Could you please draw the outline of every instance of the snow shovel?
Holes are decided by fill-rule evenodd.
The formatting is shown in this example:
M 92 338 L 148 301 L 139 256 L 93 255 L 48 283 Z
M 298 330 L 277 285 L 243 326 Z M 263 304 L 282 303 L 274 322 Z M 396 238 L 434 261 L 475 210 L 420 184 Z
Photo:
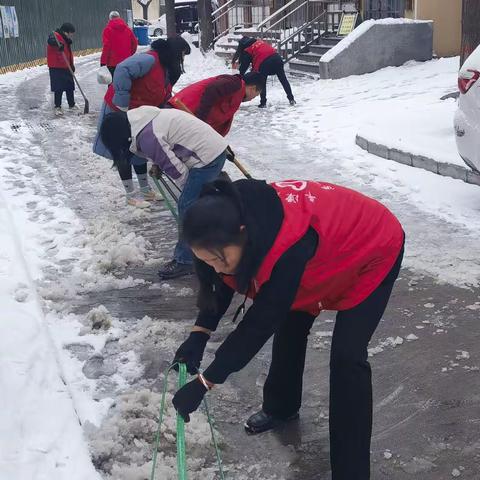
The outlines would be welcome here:
M 75 75 L 67 58 L 63 49 L 62 48 L 61 52 L 65 62 L 82 96 L 84 100 L 84 114 L 88 114 L 89 112 L 89 102 L 82 89 Z M 61 45 L 57 38 L 54 31 L 53 33 L 52 31 L 53 37 L 54 37 L 56 42 L 59 49 L 60 50 L 61 49 Z
M 247 179 L 251 179 L 253 178 L 251 175 L 242 164 L 236 157 L 234 157 L 233 162 L 236 166 L 243 174 Z
M 235 165 L 247 179 L 251 179 L 253 178 L 250 174 L 238 159 L 233 151 L 230 146 L 227 146 L 227 159 L 233 163 L 235 164 Z
M 170 188 L 162 177 L 159 178 L 152 176 L 152 178 L 158 190 L 162 196 L 168 208 L 172 214 L 176 221 L 178 221 L 178 212 L 175 205 L 172 203 L 171 199 L 172 197 L 173 201 L 176 205 L 178 203 L 178 199 L 170 192 L 172 190 Z M 171 198 L 170 198 L 166 191 L 166 190 L 171 194 Z
M 182 110 L 194 116 L 195 116 L 193 112 L 180 100 L 177 98 L 173 97 L 173 100 L 178 109 Z

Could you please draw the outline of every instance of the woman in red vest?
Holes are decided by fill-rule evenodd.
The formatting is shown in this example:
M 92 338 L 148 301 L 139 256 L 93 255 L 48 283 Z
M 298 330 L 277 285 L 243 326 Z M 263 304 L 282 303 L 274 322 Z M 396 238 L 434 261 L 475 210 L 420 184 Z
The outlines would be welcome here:
M 208 78 L 192 84 L 178 92 L 169 102 L 175 108 L 186 110 L 185 107 L 198 118 L 207 123 L 221 135 L 226 136 L 230 130 L 234 116 L 242 102 L 250 101 L 261 93 L 264 81 L 263 76 L 255 72 L 250 72 L 243 76 L 237 75 L 220 75 Z
M 124 111 L 146 105 L 158 107 L 162 107 L 171 96 L 172 88 L 184 71 L 183 66 L 184 56 L 190 54 L 190 45 L 181 37 L 173 37 L 166 40 L 160 39 L 152 42 L 150 51 L 133 55 L 117 65 L 112 83 L 107 90 L 99 117 L 97 133 L 94 141 L 93 152 L 108 159 L 112 159 L 111 153 L 102 142 L 100 134 L 100 128 L 106 115 L 115 111 Z M 143 208 L 149 206 L 149 202 L 159 199 L 149 185 L 147 171 L 147 161 L 143 158 L 134 155 L 130 157 L 130 163 L 117 169 L 126 193 L 126 203 L 131 206 Z M 132 165 L 136 173 L 139 185 L 139 191 L 135 191 L 132 175 Z
M 232 60 L 232 68 L 239 66 L 239 71 L 242 76 L 251 64 L 253 72 L 258 72 L 264 76 L 264 84 L 261 94 L 259 107 L 262 108 L 266 107 L 266 87 L 267 77 L 271 75 L 276 75 L 281 83 L 291 106 L 296 105 L 290 84 L 285 74 L 283 60 L 274 47 L 265 41 L 258 39 L 244 36 L 240 40 L 236 51 Z
M 247 365 L 273 334 L 272 362 L 264 388 L 263 408 L 247 420 L 245 427 L 249 433 L 260 433 L 297 418 L 302 399 L 302 383 L 308 335 L 314 320 L 322 310 L 338 311 L 332 339 L 330 365 L 330 449 L 333 480 L 366 480 L 370 478 L 370 444 L 372 425 L 372 388 L 367 346 L 385 310 L 403 258 L 404 233 L 397 218 L 382 204 L 350 189 L 323 182 L 291 180 L 269 184 L 255 180 L 242 180 L 232 183 L 215 181 L 201 198 L 187 210 L 183 222 L 183 237 L 197 258 L 197 271 L 200 282 L 198 303 L 200 310 L 190 336 L 177 351 L 174 362 L 185 362 L 190 373 L 197 373 L 207 341 L 230 304 L 235 291 L 254 301 L 237 327 L 216 351 L 215 359 L 202 374 L 179 390 L 173 400 L 176 410 L 188 421 L 189 415 L 197 409 L 207 391 Z
M 75 87 L 73 78 L 70 72 L 69 67 L 75 72 L 73 52 L 71 48 L 72 40 L 75 30 L 74 26 L 70 23 L 64 23 L 60 28 L 50 34 L 47 43 L 47 62 L 49 69 L 51 91 L 54 92 L 54 101 L 55 115 L 59 116 L 64 114 L 61 107 L 63 92 L 67 93 L 66 94 L 68 105 L 71 110 L 75 108 L 74 91 Z

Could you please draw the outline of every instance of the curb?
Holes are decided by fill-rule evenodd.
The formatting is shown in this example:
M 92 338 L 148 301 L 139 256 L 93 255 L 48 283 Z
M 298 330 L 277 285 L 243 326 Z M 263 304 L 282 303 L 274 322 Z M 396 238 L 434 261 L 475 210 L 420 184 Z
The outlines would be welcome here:
M 24 69 L 29 68 L 33 68 L 38 66 L 45 65 L 47 62 L 46 56 L 41 58 L 17 64 L 0 67 L 0 75 L 13 72 Z M 91 48 L 78 51 L 73 51 L 75 58 L 101 52 L 103 50 L 100 48 Z
M 438 162 L 431 158 L 419 155 L 415 155 L 398 149 L 392 148 L 372 142 L 359 135 L 356 135 L 355 143 L 361 148 L 374 155 L 390 160 L 417 168 L 421 168 L 436 174 L 443 176 L 461 180 L 467 183 L 480 186 L 480 175 L 466 167 L 448 163 Z

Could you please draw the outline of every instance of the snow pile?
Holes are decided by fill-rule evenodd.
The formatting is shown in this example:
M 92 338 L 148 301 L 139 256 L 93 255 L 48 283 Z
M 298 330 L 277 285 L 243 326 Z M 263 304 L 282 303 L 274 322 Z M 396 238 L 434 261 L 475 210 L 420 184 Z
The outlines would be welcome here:
M 97 469 L 113 480 L 141 480 L 149 478 L 152 466 L 151 462 L 157 427 L 161 395 L 147 390 L 121 395 L 101 429 L 89 428 L 90 444 L 93 452 L 93 462 Z M 203 458 L 213 460 L 212 449 L 210 445 L 210 430 L 205 415 L 198 411 L 186 426 L 186 444 L 188 468 L 191 473 L 189 477 L 193 480 L 204 480 L 213 476 L 214 467 L 205 467 Z M 176 429 L 176 420 L 171 403 L 172 396 L 168 393 L 166 401 L 167 410 L 161 430 L 159 453 L 157 460 L 156 478 L 163 480 L 177 480 L 175 435 Z
M 43 316 L 28 267 L 22 249 L 22 241 L 16 230 L 10 210 L 0 190 L 0 243 L 2 247 L 0 258 L 0 300 L 2 307 L 2 320 L 0 324 L 0 350 L 1 354 L 0 373 L 2 396 L 2 407 L 0 411 L 0 463 L 2 471 L 2 479 L 67 478 L 72 480 L 99 479 L 89 459 L 71 392 L 64 379 L 64 373 Z
M 127 288 L 143 283 L 144 279 L 135 279 L 130 276 L 124 277 L 124 270 L 128 267 L 135 265 L 142 265 L 145 261 L 148 249 L 152 246 L 144 238 L 132 231 L 127 230 L 118 220 L 99 220 L 83 227 L 81 235 L 77 228 L 74 235 L 66 235 L 56 239 L 59 253 L 63 258 L 59 269 L 58 258 L 51 259 L 57 262 L 50 267 L 55 273 L 45 278 L 41 283 L 40 292 L 43 298 L 55 302 L 60 302 L 60 308 L 63 308 L 63 301 L 89 291 L 102 291 L 114 288 Z
M 148 244 L 143 237 L 135 234 L 135 232 L 128 232 L 123 231 L 123 226 L 119 223 L 103 220 L 92 225 L 87 229 L 87 236 L 92 239 L 90 246 L 96 258 L 90 259 L 90 263 L 97 264 L 97 268 L 103 273 L 107 273 L 118 268 L 123 268 L 129 265 L 137 265 L 142 264 L 145 260 L 146 249 Z
M 179 346 L 178 337 L 182 338 L 182 333 L 184 326 L 175 322 L 155 319 L 145 315 L 142 319 L 136 322 L 136 328 L 127 334 L 120 342 L 124 349 L 135 348 L 140 352 L 144 352 L 149 348 L 154 347 L 168 355 L 173 359 L 173 354 Z
M 88 313 L 86 318 L 91 326 L 92 330 L 108 330 L 112 325 L 112 318 L 109 313 L 105 306 L 101 305 L 98 307 L 93 309 Z

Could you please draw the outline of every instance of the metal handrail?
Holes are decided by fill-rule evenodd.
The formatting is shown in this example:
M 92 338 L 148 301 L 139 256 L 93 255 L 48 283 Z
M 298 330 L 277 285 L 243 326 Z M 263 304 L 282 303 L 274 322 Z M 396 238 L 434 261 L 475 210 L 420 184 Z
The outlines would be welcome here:
M 305 30 L 311 26 L 316 23 L 320 24 L 321 17 L 326 17 L 327 11 L 324 11 L 316 17 L 305 24 L 300 28 L 286 38 L 278 42 L 277 47 L 280 54 L 283 45 L 287 45 L 287 55 L 284 60 L 286 63 L 307 47 L 317 40 L 322 34 L 320 29 L 316 37 L 312 35 L 312 38 L 308 42 L 305 38 L 305 41 L 301 48 L 297 50 L 293 47 L 290 54 L 288 52 L 288 42 L 292 41 L 297 35 L 300 39 L 300 36 Z
M 236 0 L 229 0 L 229 1 L 222 5 L 217 9 L 213 11 L 212 12 L 211 14 L 213 18 L 220 10 L 221 10 L 225 8 L 230 4 L 235 3 Z
M 257 28 L 260 30 L 273 18 L 275 17 L 287 9 L 293 4 L 299 0 L 290 0 L 289 2 L 278 10 L 276 11 L 260 23 Z
M 226 15 L 227 15 L 237 7 L 233 6 L 227 10 L 213 20 L 216 21 L 217 21 L 224 17 Z
M 303 25 L 302 27 L 298 29 L 288 37 L 279 42 L 279 47 L 280 47 L 289 41 L 297 35 L 302 32 L 314 23 L 318 22 L 319 19 L 324 16 L 326 12 L 322 12 L 321 14 L 316 17 L 312 20 Z
M 229 15 L 229 13 L 233 11 L 237 7 L 236 2 L 236 0 L 228 0 L 230 1 L 223 5 L 224 8 L 227 4 L 232 4 L 231 7 L 217 17 L 212 19 L 213 22 L 217 22 L 224 17 Z M 241 24 L 234 24 L 236 25 L 229 26 L 225 31 L 221 32 L 213 38 L 212 43 L 214 43 L 219 39 L 224 36 L 229 32 L 233 30 Z M 216 12 L 218 12 L 219 9 L 218 8 Z M 213 13 L 212 16 L 213 18 Z
M 285 21 L 290 16 L 294 13 L 300 9 L 304 6 L 308 4 L 309 4 L 309 0 L 305 0 L 305 1 L 293 10 L 289 12 L 287 16 L 283 17 L 278 20 L 273 24 L 265 30 L 265 32 L 273 30 L 273 28 L 283 21 Z

